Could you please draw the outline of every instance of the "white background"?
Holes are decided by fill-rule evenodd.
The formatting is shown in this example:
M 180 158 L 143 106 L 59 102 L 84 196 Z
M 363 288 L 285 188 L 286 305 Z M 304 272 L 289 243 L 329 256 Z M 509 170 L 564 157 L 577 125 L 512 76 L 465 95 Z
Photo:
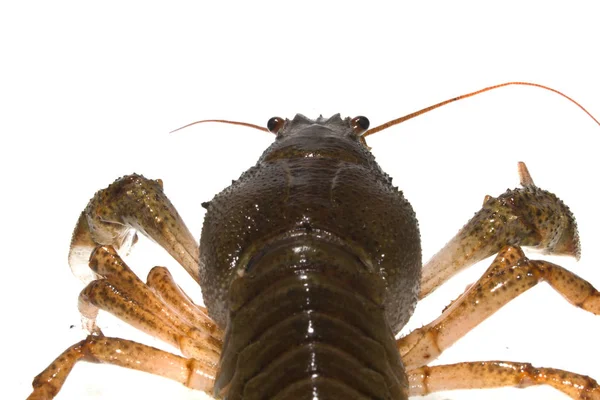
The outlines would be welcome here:
M 458 2 L 408 6 L 343 2 L 336 5 L 313 1 L 201 5 L 197 2 L 106 2 L 97 3 L 52 1 L 0 5 L 0 113 L 2 194 L 2 363 L 4 368 L 1 398 L 22 399 L 29 393 L 31 379 L 65 348 L 84 337 L 76 307 L 81 283 L 71 275 L 66 260 L 71 233 L 78 215 L 94 192 L 122 175 L 134 172 L 165 180 L 165 190 L 198 238 L 204 213 L 201 205 L 253 164 L 273 138 L 268 134 L 240 127 L 202 125 L 169 136 L 168 131 L 200 118 L 225 118 L 263 124 L 272 116 L 292 117 L 297 112 L 313 117 L 340 112 L 344 116 L 367 115 L 373 126 L 453 96 L 509 80 L 536 81 L 563 91 L 600 116 L 599 10 L 596 2 L 504 2 L 497 6 Z M 424 258 L 428 258 L 451 237 L 480 206 L 485 194 L 495 195 L 518 185 L 516 162 L 526 160 L 536 184 L 557 193 L 573 210 L 579 223 L 583 249 L 582 260 L 554 259 L 600 287 L 599 226 L 597 191 L 600 127 L 567 100 L 541 89 L 512 87 L 459 102 L 373 136 L 369 141 L 378 160 L 413 204 L 421 223 Z M 441 356 L 439 363 L 495 359 L 523 361 L 577 371 L 600 379 L 600 319 L 570 306 L 544 284 L 515 300 Z M 163 379 L 110 366 L 78 364 L 57 399 L 206 398 L 202 394 Z M 128 261 L 142 277 L 152 265 L 168 265 L 195 299 L 200 294 L 173 260 L 152 244 L 142 241 Z M 426 323 L 486 268 L 480 266 L 454 280 L 417 311 L 412 327 Z M 502 399 L 565 399 L 550 388 L 541 389 L 458 392 L 431 395 L 426 399 Z M 160 344 L 107 316 L 100 322 L 106 334 Z

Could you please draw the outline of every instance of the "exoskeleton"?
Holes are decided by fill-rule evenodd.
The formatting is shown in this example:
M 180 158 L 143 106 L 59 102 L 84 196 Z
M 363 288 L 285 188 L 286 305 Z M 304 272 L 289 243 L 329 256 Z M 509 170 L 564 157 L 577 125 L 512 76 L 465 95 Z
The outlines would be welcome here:
M 366 117 L 309 119 L 299 114 L 291 120 L 272 118 L 267 126 L 277 137 L 253 167 L 203 206 L 207 209 L 199 248 L 162 189 L 162 182 L 137 175 L 125 176 L 95 195 L 79 219 L 71 245 L 70 262 L 75 272 L 90 282 L 80 295 L 79 307 L 91 336 L 68 349 L 35 379 L 31 399 L 55 397 L 77 360 L 112 363 L 162 375 L 225 399 L 403 399 L 444 389 L 549 384 L 576 399 L 600 399 L 600 387 L 593 379 L 573 373 L 508 361 L 470 362 L 432 367 L 426 365 L 463 335 L 517 295 L 544 280 L 576 306 L 600 315 L 600 294 L 589 283 L 557 265 L 527 259 L 519 246 L 531 246 L 553 254 L 579 255 L 579 239 L 573 214 L 556 196 L 535 186 L 524 164 L 520 164 L 521 187 L 485 201 L 483 207 L 447 245 L 422 268 L 418 222 L 409 202 L 380 168 L 362 138 L 369 125 Z M 174 283 L 166 268 L 153 268 L 145 284 L 130 271 L 116 252 L 126 250 L 138 230 L 166 248 L 201 285 L 206 309 L 193 303 Z M 437 320 L 397 340 L 394 335 L 407 323 L 419 299 L 425 297 L 457 271 L 498 252 L 497 256 L 484 276 L 447 307 Z M 105 337 L 94 322 L 99 309 L 107 310 L 135 326 L 179 348 L 183 357 L 122 339 Z

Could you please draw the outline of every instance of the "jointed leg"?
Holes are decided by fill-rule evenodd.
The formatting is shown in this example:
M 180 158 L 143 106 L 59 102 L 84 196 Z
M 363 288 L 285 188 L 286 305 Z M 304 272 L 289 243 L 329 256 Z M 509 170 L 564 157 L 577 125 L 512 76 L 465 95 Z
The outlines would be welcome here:
M 135 231 L 139 230 L 163 246 L 176 258 L 193 277 L 198 281 L 198 246 L 172 205 L 162 191 L 162 182 L 149 180 L 137 175 L 132 175 L 120 179 L 94 196 L 80 217 L 72 239 L 69 261 L 74 272 L 91 283 L 80 293 L 79 306 L 86 327 L 94 335 L 68 349 L 35 379 L 32 398 L 52 398 L 58 391 L 74 365 L 80 359 L 96 362 L 107 362 L 170 377 L 192 387 L 204 390 L 212 388 L 216 368 L 222 345 L 222 331 L 206 314 L 206 310 L 194 304 L 176 285 L 165 268 L 157 267 L 149 274 L 147 286 L 126 266 L 113 247 L 124 250 L 136 239 Z M 109 311 L 130 324 L 179 348 L 188 359 L 177 356 L 146 346 L 121 339 L 105 338 L 95 322 L 99 308 Z
M 98 275 L 104 277 L 90 283 L 80 294 L 79 307 L 87 327 L 93 333 L 102 333 L 94 326 L 98 308 L 109 312 L 133 326 L 180 349 L 185 356 L 196 358 L 214 364 L 218 361 L 222 344 L 220 339 L 213 337 L 208 333 L 202 331 L 202 326 L 198 327 L 194 326 L 178 314 L 177 310 L 164 303 L 154 292 L 138 279 L 111 247 L 100 246 L 94 251 L 90 260 L 90 266 Z
M 123 339 L 103 337 L 88 336 L 87 338 L 67 349 L 42 372 L 33 381 L 33 391 L 28 400 L 44 400 L 51 399 L 58 393 L 74 365 L 79 361 L 84 361 L 98 363 L 106 363 L 147 372 L 165 377 L 179 382 L 191 388 L 204 391 L 211 392 L 214 382 L 216 371 L 215 367 L 199 360 L 185 358 L 151 347 Z
M 222 331 L 208 316 L 205 309 L 197 306 L 178 288 L 164 268 L 155 269 L 149 274 L 147 286 L 126 266 L 112 248 L 123 249 L 138 229 L 168 250 L 197 281 L 199 252 L 197 244 L 175 209 L 162 190 L 162 181 L 148 179 L 134 174 L 119 179 L 105 189 L 98 191 L 90 201 L 79 219 L 73 236 L 69 261 L 74 271 L 81 276 L 87 276 L 89 281 L 100 278 L 107 281 L 100 281 L 85 289 L 81 297 L 80 308 L 84 316 L 90 316 L 86 325 L 91 333 L 97 331 L 94 322 L 97 311 L 94 301 L 111 310 L 116 306 L 106 297 L 99 299 L 100 292 L 107 292 L 114 300 L 119 297 L 126 301 L 133 300 L 156 319 L 160 319 L 164 327 L 173 326 L 189 335 L 191 330 L 199 330 L 206 339 L 204 344 L 215 351 L 221 348 Z M 111 287 L 119 289 L 111 294 Z M 119 313 L 124 317 L 124 306 Z
M 535 385 L 549 385 L 568 395 L 573 399 L 600 400 L 600 387 L 595 380 L 588 377 L 561 370 L 548 368 L 535 368 L 531 364 L 502 361 L 489 361 L 485 362 L 468 362 L 456 364 L 430 367 L 425 366 L 408 371 L 409 385 L 409 396 L 424 395 L 438 391 L 458 389 L 493 388 L 511 386 L 522 388 Z
M 449 306 L 445 309 L 441 316 L 429 324 L 414 331 L 397 341 L 404 362 L 407 368 L 414 368 L 427 364 L 464 335 L 511 300 L 542 281 L 546 281 L 570 303 L 600 316 L 600 293 L 588 282 L 557 265 L 548 262 L 528 260 L 520 248 L 506 246 L 497 256 L 482 278 L 470 287 Z
M 431 367 L 424 366 L 469 331 L 515 297 L 544 280 L 571 303 L 600 316 L 600 293 L 589 283 L 561 267 L 548 262 L 528 260 L 518 246 L 533 246 L 547 253 L 579 256 L 579 239 L 574 218 L 568 208 L 554 195 L 536 187 L 524 163 L 519 163 L 519 172 L 523 189 L 508 191 L 497 198 L 486 196 L 482 210 L 439 252 L 424 266 L 420 298 L 425 297 L 457 272 L 499 251 L 497 257 L 481 279 L 469 288 L 445 309 L 438 319 L 398 340 L 398 346 L 409 375 L 410 395 L 422 395 L 443 390 L 509 386 L 524 387 L 543 384 L 550 385 L 575 399 L 600 400 L 600 388 L 594 379 L 565 371 L 547 368 L 534 368 L 530 364 L 498 361 L 471 362 Z
M 174 281 L 171 275 L 167 269 L 163 267 L 154 267 L 148 275 L 147 284 L 162 301 L 177 312 L 183 318 L 191 324 L 212 337 L 216 339 L 222 340 L 223 332 L 212 320 L 208 315 L 205 308 L 194 303 L 179 287 Z

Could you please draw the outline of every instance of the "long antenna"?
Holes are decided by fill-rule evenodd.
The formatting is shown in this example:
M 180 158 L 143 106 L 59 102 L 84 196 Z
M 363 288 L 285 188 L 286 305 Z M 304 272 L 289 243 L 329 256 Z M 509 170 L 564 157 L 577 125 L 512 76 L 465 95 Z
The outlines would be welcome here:
M 448 104 L 460 100 L 465 99 L 495 89 L 511 85 L 531 86 L 547 90 L 556 93 L 572 102 L 587 114 L 596 124 L 600 125 L 600 123 L 591 113 L 575 100 L 561 92 L 550 87 L 535 83 L 513 81 L 515 82 L 507 82 L 491 86 L 472 92 L 455 97 L 427 107 L 399 118 L 389 121 L 374 128 L 368 130 L 361 136 L 364 141 L 365 137 L 406 121 Z M 173 133 L 183 129 L 197 124 L 210 122 L 221 123 L 245 126 L 266 132 L 270 131 L 265 127 L 249 123 L 236 121 L 212 119 L 207 120 L 202 120 L 191 123 L 174 130 L 169 133 Z
M 210 120 L 202 120 L 190 123 L 186 125 L 176 129 L 169 133 L 173 133 L 183 129 L 197 124 L 210 122 L 230 124 L 236 125 L 240 125 L 257 129 L 262 131 L 269 132 L 267 128 L 257 125 L 249 123 L 236 121 L 224 120 L 208 119 Z
M 511 85 L 519 85 L 536 87 L 551 91 L 560 95 L 569 100 L 581 109 L 600 126 L 600 122 L 596 118 L 581 105 L 572 98 L 557 90 L 540 84 L 527 82 L 508 82 L 491 86 L 469 93 L 461 95 L 422 109 L 397 119 L 392 120 L 376 127 L 366 131 L 361 137 L 365 137 L 383 130 L 438 108 L 450 103 L 467 98 L 495 89 Z

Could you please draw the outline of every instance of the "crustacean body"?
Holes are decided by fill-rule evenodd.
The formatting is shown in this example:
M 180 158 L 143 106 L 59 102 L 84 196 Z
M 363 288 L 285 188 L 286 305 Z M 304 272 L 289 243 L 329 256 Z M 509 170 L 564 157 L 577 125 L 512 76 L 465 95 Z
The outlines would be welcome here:
M 600 387 L 593 379 L 570 372 L 506 361 L 472 362 L 432 367 L 426 365 L 458 339 L 513 298 L 544 280 L 574 305 L 600 315 L 600 295 L 592 285 L 554 263 L 527 260 L 520 246 L 536 247 L 546 253 L 579 256 L 579 239 L 574 218 L 567 206 L 553 194 L 536 187 L 524 164 L 518 165 L 522 187 L 485 200 L 482 208 L 444 248 L 422 268 L 418 223 L 411 205 L 377 164 L 363 138 L 369 122 L 363 117 L 341 119 L 340 115 L 312 120 L 298 114 L 293 120 L 271 119 L 267 127 L 278 136 L 256 164 L 204 206 L 207 210 L 199 248 L 174 207 L 163 193 L 162 182 L 137 175 L 125 176 L 95 195 L 80 217 L 71 244 L 70 262 L 75 272 L 89 282 L 80 295 L 79 307 L 91 336 L 68 349 L 35 379 L 31 399 L 54 398 L 77 360 L 111 363 L 154 373 L 225 399 L 401 399 L 445 389 L 548 384 L 576 399 L 600 399 Z M 135 232 L 142 232 L 164 247 L 201 285 L 206 308 L 194 304 L 173 281 L 165 267 L 154 267 L 145 284 L 130 271 L 117 253 L 135 240 Z M 447 307 L 437 320 L 397 340 L 393 336 L 407 323 L 418 300 L 429 294 L 456 272 L 493 254 L 498 254 L 484 276 Z M 122 339 L 105 337 L 94 321 L 101 308 L 180 349 L 183 357 Z

